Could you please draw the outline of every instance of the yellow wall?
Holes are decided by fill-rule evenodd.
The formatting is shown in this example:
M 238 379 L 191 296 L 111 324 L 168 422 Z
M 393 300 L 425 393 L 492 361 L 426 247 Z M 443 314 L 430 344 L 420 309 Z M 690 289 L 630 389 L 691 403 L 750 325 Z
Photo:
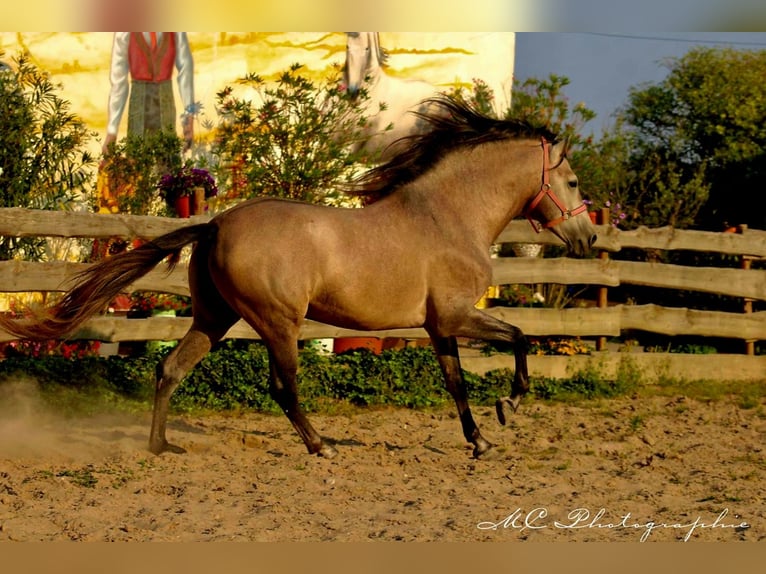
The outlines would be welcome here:
M 248 73 L 256 73 L 267 79 L 297 62 L 305 65 L 309 73 L 319 78 L 334 64 L 342 65 L 345 57 L 345 32 L 218 32 L 190 32 L 189 37 L 195 64 L 195 101 L 202 102 L 206 119 L 217 120 L 214 108 L 216 92 Z M 473 78 L 481 78 L 494 88 L 499 105 L 507 105 L 513 71 L 515 36 L 508 32 L 431 33 L 380 33 L 381 45 L 390 52 L 388 74 L 399 77 L 426 80 L 441 89 L 457 84 L 469 85 Z M 0 52 L 6 52 L 1 58 L 8 63 L 22 50 L 28 51 L 34 63 L 51 74 L 54 80 L 62 85 L 59 95 L 72 103 L 72 110 L 99 136 L 91 142 L 91 151 L 98 158 L 106 127 L 110 56 L 113 36 L 111 32 L 68 33 L 64 32 L 0 32 Z M 118 138 L 126 134 L 127 114 L 124 114 Z M 4 307 L 4 297 L 0 297 L 0 307 Z M 178 101 L 177 110 L 183 109 Z
M 216 92 L 248 73 L 256 73 L 267 79 L 296 62 L 304 64 L 310 73 L 320 75 L 335 63 L 342 64 L 344 60 L 345 34 L 341 32 L 218 32 L 189 32 L 189 38 L 195 62 L 195 100 L 202 102 L 207 118 L 216 121 L 214 106 Z M 381 33 L 381 43 L 390 53 L 388 74 L 424 80 L 442 88 L 457 83 L 470 83 L 472 78 L 478 77 L 486 81 L 494 88 L 500 104 L 507 104 L 513 70 L 515 34 L 506 32 L 435 33 Z M 5 52 L 3 58 L 7 63 L 22 49 L 28 51 L 35 63 L 52 74 L 53 78 L 63 86 L 61 96 L 71 102 L 73 109 L 102 139 L 105 131 L 112 32 L 56 33 L 29 32 L 0 32 L 0 50 Z M 100 142 L 93 141 L 93 151 L 100 154 Z M 125 136 L 126 114 L 118 137 Z

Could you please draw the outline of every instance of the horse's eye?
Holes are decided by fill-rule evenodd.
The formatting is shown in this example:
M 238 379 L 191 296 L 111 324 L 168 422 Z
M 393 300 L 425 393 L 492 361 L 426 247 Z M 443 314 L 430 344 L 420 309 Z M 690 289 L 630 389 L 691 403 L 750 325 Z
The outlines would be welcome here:
M 575 189 L 578 187 L 578 182 L 576 179 L 568 181 L 568 184 L 570 188 Z

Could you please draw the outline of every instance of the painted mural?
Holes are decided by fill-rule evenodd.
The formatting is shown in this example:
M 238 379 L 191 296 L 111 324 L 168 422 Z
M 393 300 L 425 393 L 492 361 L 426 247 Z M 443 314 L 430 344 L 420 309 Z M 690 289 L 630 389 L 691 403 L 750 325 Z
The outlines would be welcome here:
M 203 112 L 209 120 L 216 121 L 214 106 L 216 92 L 249 73 L 256 73 L 268 80 L 294 63 L 304 64 L 307 74 L 322 78 L 333 65 L 341 65 L 345 60 L 346 32 L 188 32 L 187 37 L 193 61 L 193 81 L 194 101 L 202 105 Z M 494 89 L 499 108 L 509 104 L 514 58 L 514 33 L 500 32 L 440 33 L 392 33 L 380 32 L 380 42 L 389 55 L 386 73 L 393 77 L 423 80 L 441 89 L 470 84 L 473 78 L 481 78 Z M 110 32 L 64 33 L 43 33 L 1 32 L 0 47 L 7 62 L 21 50 L 28 51 L 34 63 L 51 74 L 63 87 L 61 95 L 72 103 L 72 109 L 99 135 L 93 143 L 93 154 L 99 154 L 106 137 L 109 120 L 110 70 L 115 34 Z M 174 78 L 173 94 L 176 110 L 185 110 L 182 95 Z M 117 136 L 122 137 L 127 133 L 129 113 L 122 113 Z M 183 132 L 179 120 L 178 127 L 179 135 Z

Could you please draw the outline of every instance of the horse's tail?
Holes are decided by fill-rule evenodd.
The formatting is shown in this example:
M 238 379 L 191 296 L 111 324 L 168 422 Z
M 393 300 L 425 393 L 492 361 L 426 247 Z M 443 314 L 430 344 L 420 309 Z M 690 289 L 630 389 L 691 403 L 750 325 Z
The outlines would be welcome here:
M 131 284 L 148 273 L 164 259 L 170 255 L 169 270 L 175 264 L 183 247 L 191 243 L 213 239 L 217 226 L 205 223 L 185 227 L 163 235 L 132 250 L 102 260 L 77 275 L 74 279 L 76 283 L 56 304 L 45 311 L 38 318 L 16 320 L 0 315 L 0 328 L 21 338 L 38 339 L 60 338 L 72 332 L 91 316 L 103 310 L 111 300 Z

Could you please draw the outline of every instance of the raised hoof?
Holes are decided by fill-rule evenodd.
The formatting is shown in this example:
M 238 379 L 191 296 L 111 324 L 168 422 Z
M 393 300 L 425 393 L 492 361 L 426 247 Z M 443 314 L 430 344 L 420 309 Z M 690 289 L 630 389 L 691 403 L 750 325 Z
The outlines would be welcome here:
M 153 454 L 158 455 L 162 454 L 166 452 L 173 454 L 186 454 L 187 450 L 179 446 L 171 444 L 166 441 L 163 441 L 157 444 L 150 444 L 149 449 Z
M 338 451 L 334 447 L 329 445 L 323 444 L 321 448 L 316 452 L 317 456 L 329 459 L 331 459 L 338 455 Z
M 501 397 L 496 402 L 496 412 L 499 423 L 503 426 L 507 424 L 507 420 L 511 414 L 516 412 L 521 401 L 520 397 L 515 398 L 507 397 Z

